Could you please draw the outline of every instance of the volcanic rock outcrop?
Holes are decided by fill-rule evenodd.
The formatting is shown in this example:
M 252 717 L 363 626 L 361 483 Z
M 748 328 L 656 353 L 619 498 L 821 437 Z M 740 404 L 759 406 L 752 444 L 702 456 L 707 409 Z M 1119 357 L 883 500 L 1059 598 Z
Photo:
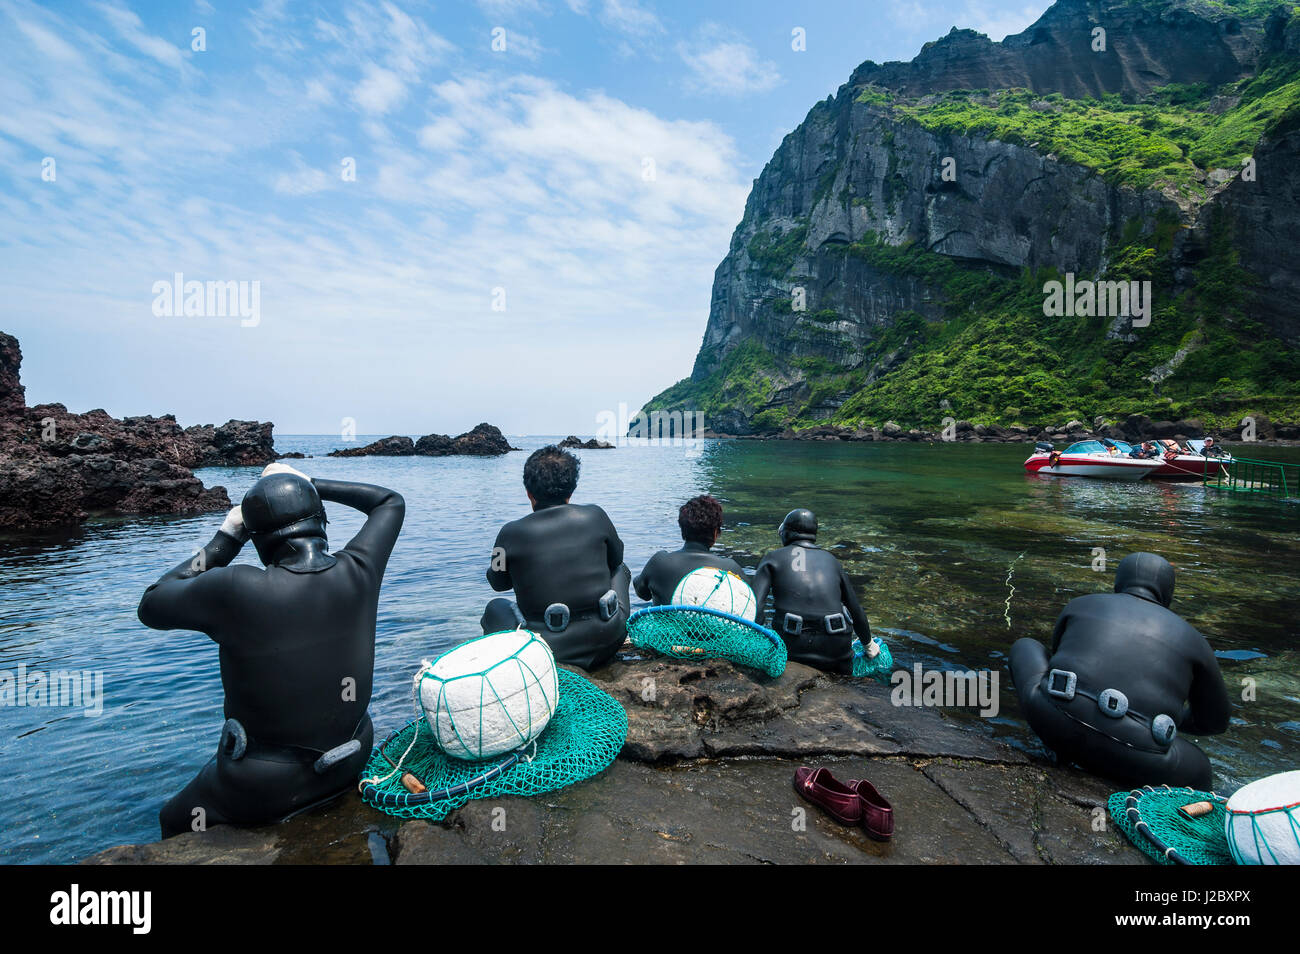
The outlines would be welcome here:
M 26 529 L 78 524 L 93 514 L 190 514 L 223 510 L 231 505 L 224 487 L 207 488 L 192 472 L 193 468 L 215 466 L 259 466 L 275 459 L 271 423 L 232 420 L 223 425 L 181 428 L 173 415 L 114 418 L 101 408 L 77 415 L 58 402 L 27 408 L 20 378 L 21 352 L 17 338 L 0 332 L 0 529 Z

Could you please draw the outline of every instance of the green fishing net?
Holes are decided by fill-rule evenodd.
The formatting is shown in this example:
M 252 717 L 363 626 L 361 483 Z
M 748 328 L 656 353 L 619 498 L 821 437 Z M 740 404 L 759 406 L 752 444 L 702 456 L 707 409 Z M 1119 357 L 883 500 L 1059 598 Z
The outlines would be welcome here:
M 581 676 L 566 669 L 558 669 L 559 703 L 546 729 L 526 749 L 483 761 L 466 761 L 448 757 L 437 746 L 426 718 L 418 717 L 393 734 L 373 751 L 361 781 L 361 796 L 369 805 L 396 817 L 438 821 L 472 799 L 535 795 L 552 791 L 599 774 L 614 761 L 626 740 L 628 728 L 627 715 L 620 703 Z M 401 782 L 405 772 L 428 788 L 425 793 L 412 793 Z
M 1108 812 L 1133 845 L 1162 865 L 1230 865 L 1234 863 L 1225 835 L 1226 799 L 1211 793 L 1188 788 L 1148 787 L 1115 793 L 1108 798 Z M 1210 802 L 1212 811 L 1191 819 L 1178 811 L 1181 807 L 1200 802 Z
M 655 606 L 641 609 L 632 614 L 627 623 L 627 635 L 633 645 L 679 659 L 695 659 L 720 658 L 765 672 L 774 679 L 784 673 L 787 661 L 787 647 L 776 633 L 749 620 L 713 609 L 690 606 Z
M 879 648 L 878 654 L 873 658 L 869 658 L 860 640 L 856 638 L 852 641 L 854 653 L 852 675 L 856 677 L 869 677 L 888 685 L 893 669 L 893 657 L 887 645 L 877 637 L 872 638 Z

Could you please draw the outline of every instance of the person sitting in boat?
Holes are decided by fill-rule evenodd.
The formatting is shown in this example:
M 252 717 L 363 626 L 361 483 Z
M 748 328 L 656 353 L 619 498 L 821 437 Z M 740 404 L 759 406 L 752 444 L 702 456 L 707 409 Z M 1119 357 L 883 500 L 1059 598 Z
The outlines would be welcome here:
M 623 561 L 624 545 L 606 512 L 595 504 L 576 505 L 569 502 L 578 482 L 579 460 L 572 454 L 552 444 L 533 452 L 524 464 L 523 483 L 533 512 L 504 526 L 497 535 L 487 574 L 488 583 L 498 592 L 514 590 L 516 601 L 496 597 L 487 606 L 480 623 L 485 634 L 523 626 L 543 636 L 559 662 L 591 670 L 607 662 L 624 642 L 631 575 Z
M 1221 457 L 1225 455 L 1223 448 L 1216 444 L 1213 437 L 1207 437 L 1204 442 L 1201 452 L 1202 456 L 1209 457 Z
M 670 604 L 677 584 L 690 572 L 701 567 L 719 568 L 731 572 L 744 579 L 744 571 L 734 560 L 711 551 L 718 538 L 723 522 L 722 504 L 710 495 L 700 495 L 686 502 L 679 510 L 678 522 L 684 546 L 673 552 L 661 551 L 654 554 L 632 584 L 639 598 L 651 600 L 656 606 Z
M 851 675 L 853 659 L 852 641 L 856 634 L 865 647 L 871 637 L 869 624 L 852 584 L 836 557 L 816 545 L 818 526 L 815 515 L 808 509 L 797 509 L 788 513 L 777 531 L 783 547 L 766 555 L 757 566 L 753 586 L 761 622 L 764 616 L 766 598 L 771 593 L 774 609 L 771 626 L 785 641 L 789 658 L 825 671 Z
M 372 690 L 378 595 L 387 564 L 403 523 L 406 504 L 397 492 L 368 484 L 310 478 L 287 465 L 273 462 L 228 516 L 210 542 L 146 589 L 138 608 L 139 621 L 153 629 L 205 632 L 219 646 L 226 721 L 218 751 L 192 781 L 161 808 L 160 825 L 164 837 L 217 824 L 253 825 L 279 820 L 351 788 L 369 758 L 374 730 L 367 712 Z M 366 514 L 366 523 L 344 549 L 328 552 L 324 501 L 336 502 Z M 264 566 L 230 565 L 250 538 Z
M 1224 732 L 1229 722 L 1229 700 L 1216 658 L 1206 638 L 1169 609 L 1174 589 L 1174 569 L 1163 557 L 1142 552 L 1128 555 L 1116 570 L 1113 594 L 1089 594 L 1070 600 L 1056 621 L 1050 655 L 1040 641 L 1022 637 L 1010 649 L 1010 667 L 1022 710 L 1032 728 L 1059 758 L 1132 787 L 1164 784 L 1208 790 L 1211 786 L 1211 763 L 1199 747 L 1178 733 L 1206 735 Z
M 1136 445 L 1132 445 L 1128 455 L 1130 458 L 1139 459 L 1146 459 L 1153 456 L 1150 442 L 1146 442 Z

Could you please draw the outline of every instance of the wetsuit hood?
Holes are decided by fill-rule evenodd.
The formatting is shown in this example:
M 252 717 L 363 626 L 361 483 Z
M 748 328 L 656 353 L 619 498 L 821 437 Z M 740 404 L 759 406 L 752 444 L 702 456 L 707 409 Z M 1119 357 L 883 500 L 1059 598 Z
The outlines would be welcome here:
M 338 561 L 327 551 L 326 518 L 320 496 L 311 482 L 293 474 L 274 474 L 261 479 L 245 494 L 241 506 L 245 526 L 264 565 L 276 565 L 293 572 L 312 573 L 327 569 Z
M 1132 553 L 1123 559 L 1116 570 L 1114 592 L 1133 595 L 1168 608 L 1172 600 L 1175 578 L 1174 570 L 1167 560 L 1156 554 L 1145 552 Z
M 778 535 L 783 545 L 788 545 L 793 542 L 799 540 L 815 541 L 818 529 L 817 520 L 813 512 L 807 509 L 801 508 L 788 513 L 778 529 Z

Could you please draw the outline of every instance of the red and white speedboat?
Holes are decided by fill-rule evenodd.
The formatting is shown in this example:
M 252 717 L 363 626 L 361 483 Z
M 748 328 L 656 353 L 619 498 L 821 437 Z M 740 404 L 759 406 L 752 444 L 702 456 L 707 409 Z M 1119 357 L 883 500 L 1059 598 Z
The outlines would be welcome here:
M 1225 476 L 1233 461 L 1232 457 L 1228 454 L 1206 457 L 1201 452 L 1205 440 L 1194 440 L 1187 443 L 1194 453 L 1173 452 L 1161 447 L 1161 457 L 1155 458 L 1161 464 L 1147 476 L 1153 479 L 1199 481 L 1207 477 L 1211 479 L 1220 476 Z M 1121 441 L 1114 442 L 1124 453 L 1130 451 L 1133 446 Z
M 1051 476 L 1075 476 L 1134 481 L 1142 479 L 1163 465 L 1162 459 L 1135 459 L 1121 452 L 1118 447 L 1107 448 L 1100 440 L 1087 440 L 1074 443 L 1063 451 L 1057 451 L 1044 442 L 1037 443 L 1035 452 L 1023 463 L 1029 473 Z

